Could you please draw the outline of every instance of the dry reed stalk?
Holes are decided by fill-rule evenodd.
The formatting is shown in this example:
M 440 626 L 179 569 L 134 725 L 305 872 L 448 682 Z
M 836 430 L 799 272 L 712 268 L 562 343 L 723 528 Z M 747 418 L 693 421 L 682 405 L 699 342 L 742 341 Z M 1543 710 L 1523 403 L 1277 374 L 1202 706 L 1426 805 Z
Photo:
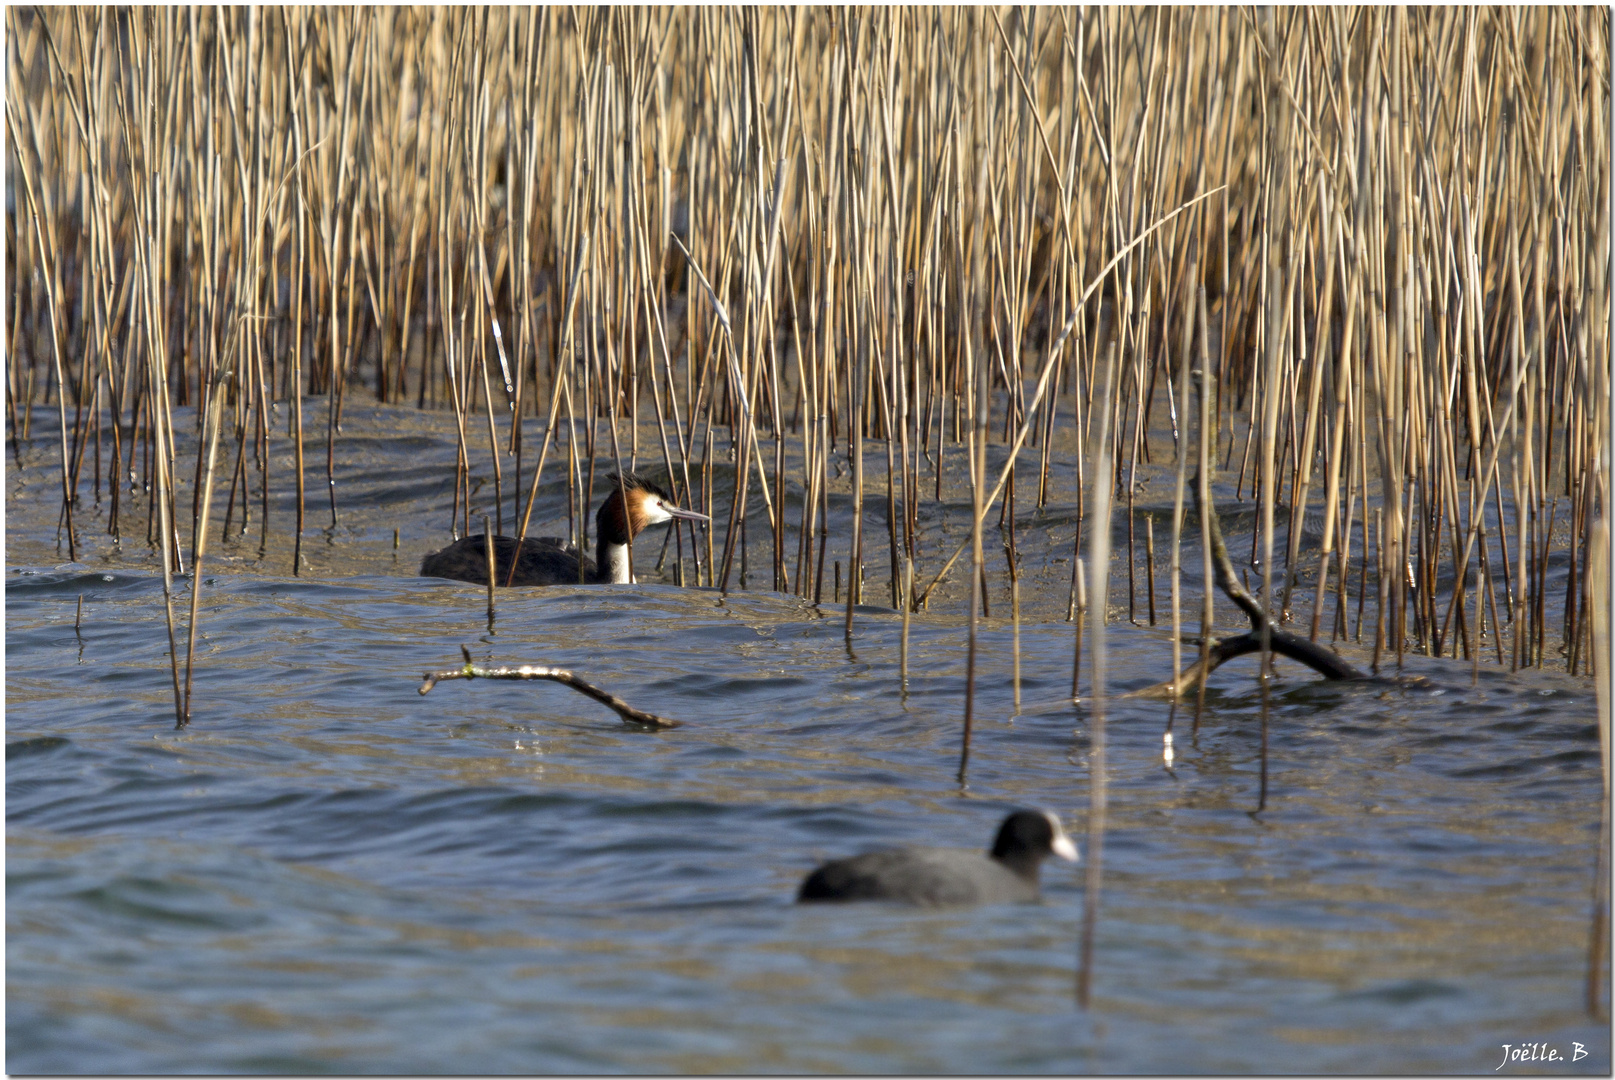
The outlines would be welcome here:
M 971 462 L 972 521 L 970 542 L 971 562 L 966 678 L 962 741 L 957 775 L 958 783 L 964 785 L 969 761 L 974 717 L 979 624 L 982 613 L 981 604 L 985 589 L 985 571 L 982 534 L 983 521 L 988 505 L 985 499 L 986 447 L 989 412 L 989 371 L 984 363 L 971 373 L 975 381 L 974 421 L 968 446 Z M 967 346 L 967 365 L 974 359 Z
M 1210 493 L 1211 472 L 1213 465 L 1211 417 L 1213 411 L 1211 401 L 1215 384 L 1209 352 L 1209 326 L 1205 289 L 1199 290 L 1200 365 L 1194 376 L 1198 379 L 1199 401 L 1197 480 L 1199 495 L 1202 565 L 1202 605 L 1200 627 L 1199 670 L 1206 671 L 1209 667 L 1212 629 L 1214 623 L 1214 580 L 1210 515 L 1206 509 L 1213 506 Z M 1201 678 L 1197 690 L 1193 730 L 1198 731 L 1200 718 L 1204 710 L 1207 679 Z M 1175 677 L 1174 689 L 1179 689 L 1180 675 Z
M 1290 239 L 1293 194 L 1289 186 L 1290 96 L 1282 91 L 1285 52 L 1279 46 L 1273 9 L 1266 9 L 1261 16 L 1270 131 L 1269 211 L 1263 218 L 1268 230 L 1262 241 L 1267 250 L 1264 284 L 1266 293 L 1262 327 L 1264 351 L 1262 441 L 1260 486 L 1262 610 L 1266 613 L 1260 632 L 1262 642 L 1260 676 L 1261 709 L 1259 810 L 1265 809 L 1268 795 L 1270 700 L 1274 656 L 1272 648 L 1274 531 L 1277 493 L 1278 420 L 1281 402 L 1280 372 L 1288 356 L 1289 323 L 1297 277 L 1293 272 L 1293 261 L 1282 257 Z
M 24 220 L 15 217 L 6 382 L 14 456 L 30 438 L 33 408 L 54 408 L 69 548 L 84 541 L 81 481 L 98 497 L 103 454 L 118 461 L 106 528 L 130 538 L 130 469 L 147 494 L 148 538 L 180 566 L 175 493 L 191 482 L 189 518 L 198 535 L 217 360 L 241 326 L 220 438 L 234 442 L 226 522 L 256 494 L 263 549 L 273 488 L 295 488 L 294 574 L 302 571 L 304 401 L 324 395 L 328 505 L 348 384 L 374 378 L 378 399 L 454 409 L 459 445 L 451 530 L 462 531 L 487 503 L 499 528 L 507 482 L 525 531 L 549 453 L 564 440 L 575 539 L 597 459 L 637 462 L 647 395 L 679 497 L 712 508 L 721 452 L 737 467 L 731 530 L 693 533 L 697 582 L 719 584 L 767 536 L 772 587 L 820 597 L 830 547 L 848 563 L 849 601 L 863 599 L 863 505 L 837 509 L 871 439 L 885 443 L 887 550 L 867 582 L 896 598 L 906 559 L 934 574 L 949 553 L 927 550 L 920 505 L 958 483 L 982 366 L 1004 404 L 1005 485 L 1030 439 L 1045 504 L 1055 441 L 1094 430 L 1100 350 L 1114 336 L 1120 350 L 1108 430 L 1128 480 L 1160 453 L 1151 436 L 1176 410 L 1169 347 L 1195 324 L 1202 285 L 1218 364 L 1208 444 L 1289 528 L 1263 525 L 1281 618 L 1312 588 L 1312 631 L 1352 637 L 1373 619 L 1385 654 L 1411 648 L 1478 659 L 1485 636 L 1513 663 L 1586 667 L 1592 468 L 1609 439 L 1596 388 L 1607 383 L 1608 77 L 1608 20 L 1597 10 L 1296 11 L 1263 21 L 1240 11 L 596 11 L 348 10 L 109 12 L 9 8 L 8 122 Z M 675 234 L 695 252 L 733 323 L 727 338 L 670 252 Z M 1223 207 L 1142 235 L 1187 193 L 1221 190 Z M 171 402 L 200 436 L 177 488 Z M 271 474 L 277 405 L 287 406 L 294 475 Z M 1324 538 L 1312 583 L 1303 526 L 1321 511 Z M 526 447 L 529 417 L 545 426 L 537 462 Z M 1018 530 L 1014 495 L 999 505 L 1004 528 Z M 754 479 L 765 513 L 745 510 Z
M 68 392 L 64 377 L 61 349 L 61 318 L 58 313 L 54 283 L 56 261 L 47 245 L 40 213 L 28 172 L 25 167 L 22 172 L 26 204 L 40 265 L 45 268 L 43 278 L 47 304 L 48 332 L 58 391 L 58 408 L 61 460 L 62 507 L 65 516 L 70 559 L 77 562 L 77 543 L 72 514 L 74 496 L 69 474 L 70 453 L 67 434 L 66 407 Z M 12 146 L 20 146 L 14 105 L 9 101 L 6 118 Z
M 900 644 L 900 685 L 905 696 L 908 688 L 910 620 L 913 609 L 913 569 L 912 560 L 905 558 L 903 570 L 903 583 L 901 595 L 902 625 Z
M 1018 556 L 1011 544 L 1007 544 L 1005 548 L 1007 571 L 1009 577 L 1011 598 L 1012 658 L 1012 682 L 1013 710 L 1016 715 L 1020 714 L 1022 697 L 1021 690 L 1022 673 L 1020 640 L 1021 636 L 1021 619 Z
M 1093 946 L 1100 895 L 1107 801 L 1105 709 L 1107 660 L 1106 631 L 1108 612 L 1110 564 L 1110 505 L 1115 482 L 1109 433 L 1110 402 L 1116 365 L 1116 346 L 1113 341 L 1107 349 L 1100 426 L 1093 447 L 1093 486 L 1090 503 L 1093 512 L 1089 547 L 1088 570 L 1092 625 L 1089 777 L 1089 813 L 1083 918 L 1076 998 L 1081 1009 L 1089 1008 L 1093 966 Z
M 1185 485 L 1187 476 L 1190 394 L 1192 372 L 1190 355 L 1196 325 L 1193 318 L 1184 318 L 1179 359 L 1179 376 L 1174 407 L 1176 464 L 1170 547 L 1170 584 L 1172 659 L 1172 683 L 1175 691 L 1182 685 L 1182 551 Z M 1170 764 L 1171 731 L 1175 718 L 1178 693 L 1174 692 L 1166 727 L 1165 740 Z M 1198 280 L 1198 263 L 1191 260 L 1187 280 L 1191 282 Z M 1190 292 L 1190 303 L 1200 300 L 1201 288 Z
M 494 545 L 494 533 L 487 515 L 483 515 L 484 556 L 487 587 L 487 615 L 491 634 L 495 613 L 496 561 Z M 520 546 L 513 550 L 512 563 L 519 562 Z
M 1610 531 L 1605 517 L 1600 516 L 1592 526 L 1589 550 L 1588 585 L 1593 594 L 1590 617 L 1593 648 L 1602 780 L 1601 823 L 1598 863 L 1595 873 L 1586 988 L 1588 1014 L 1596 1018 L 1608 1014 L 1602 1003 L 1603 966 L 1608 954 L 1609 916 L 1609 858 L 1611 819 L 1611 752 L 1612 658 L 1610 572 Z M 1603 474 L 1600 494 L 1607 498 L 1609 457 L 1606 450 L 1596 465 Z

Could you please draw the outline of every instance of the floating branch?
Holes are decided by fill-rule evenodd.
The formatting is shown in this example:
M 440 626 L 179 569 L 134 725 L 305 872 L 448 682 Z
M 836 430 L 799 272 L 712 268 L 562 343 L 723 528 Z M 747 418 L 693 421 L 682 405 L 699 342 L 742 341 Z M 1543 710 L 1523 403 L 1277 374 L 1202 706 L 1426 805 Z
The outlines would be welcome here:
M 465 662 L 462 668 L 423 673 L 424 682 L 418 691 L 424 696 L 440 681 L 479 678 L 523 680 L 547 680 L 561 683 L 611 708 L 627 723 L 659 728 L 669 728 L 679 726 L 681 722 L 637 709 L 614 695 L 593 685 L 564 669 L 531 665 L 516 667 L 480 667 L 474 664 L 467 649 L 462 646 Z
M 1175 681 L 1171 680 L 1134 692 L 1133 696 L 1155 696 L 1176 697 L 1197 689 L 1201 682 L 1226 661 L 1261 650 L 1264 625 L 1268 632 L 1272 651 L 1308 666 L 1330 680 L 1350 680 L 1368 677 L 1332 651 L 1312 641 L 1274 626 L 1264 610 L 1236 578 L 1208 492 L 1203 502 L 1198 481 L 1193 486 L 1197 510 L 1208 524 L 1215 582 L 1220 590 L 1251 619 L 1252 629 L 1244 634 L 1212 643 L 1205 659 L 1196 662 Z

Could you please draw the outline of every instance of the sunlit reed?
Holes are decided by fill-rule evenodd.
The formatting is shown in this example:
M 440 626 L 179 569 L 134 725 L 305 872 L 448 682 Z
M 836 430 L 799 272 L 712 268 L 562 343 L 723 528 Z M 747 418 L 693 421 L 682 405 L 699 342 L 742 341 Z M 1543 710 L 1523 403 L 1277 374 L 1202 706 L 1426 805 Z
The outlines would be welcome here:
M 617 468 L 663 470 L 675 498 L 716 518 L 671 532 L 673 581 L 726 588 L 771 588 L 823 602 L 844 563 L 847 632 L 853 603 L 901 603 L 904 560 L 923 583 L 912 604 L 977 594 L 984 616 L 1033 579 L 1018 532 L 1048 501 L 1075 500 L 1080 536 L 1088 476 L 1060 474 L 1094 429 L 1102 348 L 1118 342 L 1109 455 L 1134 568 L 1164 490 L 1138 485 L 1168 463 L 1162 432 L 1189 433 L 1180 343 L 1195 341 L 1209 401 L 1206 461 L 1261 513 L 1257 532 L 1229 543 L 1262 555 L 1263 597 L 1318 638 L 1360 648 L 1586 672 L 1590 661 L 1589 531 L 1608 499 L 1609 12 L 1595 8 L 1149 8 L 924 9 L 24 8 L 8 8 L 8 420 L 14 455 L 37 443 L 61 478 L 64 556 L 77 559 L 91 528 L 158 550 L 170 576 L 204 552 L 203 526 L 277 573 L 304 573 L 303 532 L 341 520 L 344 405 L 360 399 L 453 412 L 458 463 L 441 530 L 461 535 L 486 514 L 496 530 L 526 534 L 565 500 L 572 539 L 584 543 L 599 477 Z M 926 530 L 921 505 L 971 490 L 1021 560 L 1010 574 L 953 570 L 972 542 Z M 984 412 L 998 483 L 977 472 L 976 416 Z M 1073 575 L 1067 616 L 1091 609 Z M 221 505 L 203 496 L 215 452 Z

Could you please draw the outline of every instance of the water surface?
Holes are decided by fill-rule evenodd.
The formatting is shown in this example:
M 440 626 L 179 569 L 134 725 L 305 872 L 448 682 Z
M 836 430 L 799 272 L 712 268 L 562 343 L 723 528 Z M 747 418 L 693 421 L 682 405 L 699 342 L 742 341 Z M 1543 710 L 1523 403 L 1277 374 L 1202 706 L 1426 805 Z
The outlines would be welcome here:
M 655 584 L 503 593 L 492 633 L 476 588 L 410 576 L 442 493 L 411 493 L 406 476 L 418 461 L 449 456 L 439 434 L 391 451 L 381 439 L 349 479 L 345 525 L 312 544 L 316 566 L 301 577 L 228 547 L 206 568 L 192 726 L 175 731 L 160 574 L 143 548 L 93 543 L 77 565 L 54 557 L 40 465 L 7 478 L 7 1071 L 17 1072 L 1492 1072 L 1506 1044 L 1537 1042 L 1586 1057 L 1542 1071 L 1609 1072 L 1609 1029 L 1586 1015 L 1585 986 L 1601 785 L 1591 682 L 1410 658 L 1423 683 L 1328 684 L 1282 661 L 1273 699 L 1269 808 L 1257 807 L 1260 703 L 1247 659 L 1217 673 L 1198 730 L 1180 713 L 1175 768 L 1161 765 L 1163 702 L 1114 698 L 1108 731 L 1111 812 L 1090 1011 L 1072 1002 L 1083 875 L 1065 863 L 1046 866 L 1044 904 L 936 912 L 792 905 L 793 888 L 818 860 L 894 843 L 983 847 L 1009 807 L 1048 806 L 1084 837 L 1091 713 L 1068 700 L 1073 634 L 1054 596 L 1021 629 L 1024 708 L 1013 713 L 1010 626 L 995 618 L 984 635 L 969 785 L 956 783 L 966 643 L 957 607 L 913 619 L 908 693 L 899 684 L 899 616 L 862 607 L 846 640 L 843 608 L 760 591 L 720 593 Z M 563 665 L 684 726 L 659 732 L 626 728 L 605 708 L 552 683 L 449 682 L 419 696 L 420 673 L 457 665 L 462 643 L 481 661 Z M 1120 694 L 1170 674 L 1168 636 L 1121 621 L 1110 633 L 1112 691 Z M 1054 581 L 1071 541 L 1053 510 L 1022 548 Z M 390 517 L 417 523 L 393 555 Z

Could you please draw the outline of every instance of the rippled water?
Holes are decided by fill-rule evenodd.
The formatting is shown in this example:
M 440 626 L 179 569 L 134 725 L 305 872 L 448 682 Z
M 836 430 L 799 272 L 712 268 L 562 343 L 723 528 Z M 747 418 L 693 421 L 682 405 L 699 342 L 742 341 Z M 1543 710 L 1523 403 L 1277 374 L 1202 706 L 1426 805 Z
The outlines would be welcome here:
M 1272 718 L 1270 807 L 1257 815 L 1259 702 L 1246 660 L 1217 674 L 1198 732 L 1180 715 L 1176 769 L 1160 765 L 1164 703 L 1116 698 L 1108 727 L 1111 809 L 1091 1011 L 1073 1007 L 1082 870 L 1047 865 L 1044 904 L 940 912 L 792 905 L 793 888 L 817 860 L 899 842 L 984 847 L 1007 807 L 1048 806 L 1081 833 L 1088 799 L 1088 711 L 1068 703 L 1073 630 L 1055 614 L 1021 627 L 1025 709 L 1012 715 L 1009 625 L 994 620 L 985 636 L 969 788 L 955 783 L 966 648 L 962 620 L 948 612 L 913 619 L 909 692 L 898 681 L 899 616 L 860 608 L 849 645 L 840 608 L 759 591 L 729 594 L 652 584 L 503 593 L 493 633 L 476 588 L 408 576 L 435 534 L 419 520 L 442 493 L 408 493 L 403 474 L 445 448 L 440 432 L 392 450 L 380 438 L 353 476 L 352 523 L 314 548 L 352 572 L 294 577 L 226 549 L 207 579 L 191 728 L 175 731 L 159 575 L 144 553 L 95 545 L 73 566 L 49 558 L 53 524 L 25 488 L 47 481 L 40 467 L 7 476 L 7 1070 L 13 1072 L 886 1072 L 1492 1072 L 1505 1044 L 1540 1043 L 1584 1058 L 1545 1071 L 1609 1072 L 1610 1030 L 1586 1015 L 1585 990 L 1601 786 L 1591 682 L 1410 659 L 1425 684 L 1328 684 L 1281 662 Z M 420 672 L 456 665 L 462 643 L 480 660 L 568 665 L 638 705 L 686 721 L 670 732 L 635 731 L 589 700 L 556 685 L 451 681 L 419 696 Z M 1141 688 L 1170 673 L 1166 633 L 1120 623 L 1110 637 L 1113 691 Z M 1028 551 L 1055 578 L 1070 541 L 1054 511 Z M 417 523 L 393 555 L 390 516 Z

